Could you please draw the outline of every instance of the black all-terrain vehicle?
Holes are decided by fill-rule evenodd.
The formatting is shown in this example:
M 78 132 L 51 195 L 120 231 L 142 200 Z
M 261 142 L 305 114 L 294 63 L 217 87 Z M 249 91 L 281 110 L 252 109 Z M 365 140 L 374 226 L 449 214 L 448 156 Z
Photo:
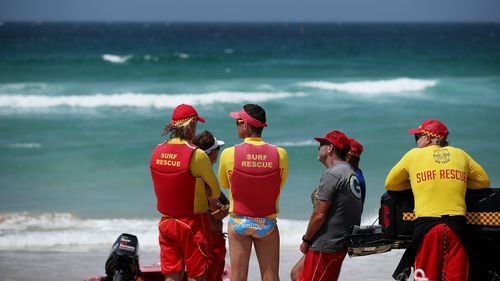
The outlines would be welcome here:
M 500 281 L 500 188 L 491 189 L 467 190 L 466 198 L 467 210 L 467 220 L 470 242 L 470 247 L 468 247 L 470 264 L 470 272 L 469 281 Z M 414 200 L 411 190 L 398 192 L 387 191 L 381 198 L 381 206 L 379 210 L 379 225 L 369 226 L 355 226 L 351 234 L 347 235 L 348 247 L 348 252 L 351 257 L 387 252 L 393 249 L 406 249 L 412 241 L 415 217 L 413 212 L 414 206 Z

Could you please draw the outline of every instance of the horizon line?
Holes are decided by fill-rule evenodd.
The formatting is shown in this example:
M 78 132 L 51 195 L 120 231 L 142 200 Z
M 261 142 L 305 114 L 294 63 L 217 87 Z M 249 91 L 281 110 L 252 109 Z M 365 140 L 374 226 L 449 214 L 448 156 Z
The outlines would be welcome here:
M 177 20 L 173 21 L 165 20 L 150 20 L 146 21 L 138 20 L 115 20 L 111 21 L 101 20 L 53 20 L 55 19 L 47 20 L 4 20 L 0 19 L 0 24 L 13 23 L 33 23 L 37 24 L 52 23 L 96 23 L 111 24 L 115 23 L 120 24 L 120 23 L 127 24 L 500 24 L 500 21 L 355 21 L 351 20 L 341 21 L 300 21 L 296 20 L 286 21 L 240 21 L 222 21 L 202 20 L 198 21 L 190 20 Z

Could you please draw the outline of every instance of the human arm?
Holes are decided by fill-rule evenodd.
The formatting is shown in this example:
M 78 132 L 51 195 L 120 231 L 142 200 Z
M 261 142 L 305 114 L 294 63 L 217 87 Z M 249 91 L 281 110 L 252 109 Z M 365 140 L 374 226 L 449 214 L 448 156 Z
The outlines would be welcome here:
M 316 192 L 317 201 L 310 218 L 307 230 L 303 237 L 303 241 L 300 246 L 300 250 L 304 253 L 307 252 L 312 240 L 323 225 L 326 222 L 330 208 L 332 204 L 332 199 L 335 196 L 336 190 L 339 186 L 339 177 L 327 171 L 322 175 L 318 189 L 317 194 Z
M 392 168 L 386 178 L 385 183 L 385 188 L 388 190 L 399 191 L 411 188 L 408 169 L 410 161 L 412 161 L 413 157 L 413 153 L 414 149 L 403 156 L 401 160 Z
M 490 186 L 490 181 L 488 176 L 480 164 L 479 164 L 471 157 L 467 155 L 469 159 L 468 160 L 468 170 L 469 170 L 467 178 L 467 187 L 471 189 L 476 189 L 489 188 Z
M 220 195 L 220 187 L 212 168 L 212 165 L 209 158 L 203 150 L 196 149 L 192 158 L 190 165 L 193 175 L 200 177 L 205 183 L 205 187 L 207 188 L 207 198 L 209 199 L 212 210 Z
M 229 211 L 229 201 L 223 192 L 221 190 L 220 195 L 220 196 L 218 200 L 218 209 L 210 214 L 213 216 L 214 216 L 215 219 L 220 220 L 221 220 L 228 215 Z
M 221 187 L 225 188 L 229 188 L 230 186 L 229 181 L 229 177 L 230 169 L 232 172 L 232 168 L 234 161 L 234 147 L 229 147 L 231 148 L 224 149 L 221 154 L 220 156 L 219 163 L 218 175 L 221 185 Z
M 229 212 L 229 204 L 225 205 L 223 205 L 219 203 L 218 208 L 218 209 L 211 213 L 212 217 L 213 215 L 216 220 L 221 220 L 227 216 Z
M 284 185 L 288 176 L 288 156 L 286 150 L 280 147 L 278 147 L 279 159 L 279 166 L 281 170 L 280 172 L 281 178 L 281 180 L 282 178 L 280 187 L 281 189 Z
M 301 243 L 300 248 L 301 252 L 306 253 L 308 250 L 310 245 L 307 241 L 311 241 L 316 234 L 325 222 L 327 218 L 329 209 L 330 209 L 332 201 L 326 200 L 318 199 L 310 218 L 308 226 L 305 234 L 302 240 L 306 240 Z
M 228 205 L 229 204 L 229 200 L 223 192 L 221 191 L 219 199 L 220 203 L 224 205 Z

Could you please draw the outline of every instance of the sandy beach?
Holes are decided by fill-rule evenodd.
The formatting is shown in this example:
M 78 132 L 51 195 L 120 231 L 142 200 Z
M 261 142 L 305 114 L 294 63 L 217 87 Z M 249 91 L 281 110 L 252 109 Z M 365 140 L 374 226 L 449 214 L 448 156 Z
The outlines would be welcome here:
M 10 22 L 0 16 L 0 179 L 0 281 L 29 280 L 81 280 L 104 274 L 104 265 L 112 244 L 121 233 L 135 234 L 140 240 L 141 265 L 158 262 L 158 214 L 149 166 L 152 149 L 165 140 L 161 135 L 175 107 L 182 103 L 192 104 L 206 121 L 198 130 L 209 130 L 228 147 L 240 143 L 233 120 L 229 114 L 247 103 L 257 103 L 265 108 L 269 125 L 264 134 L 264 140 L 287 150 L 289 171 L 287 181 L 280 194 L 279 221 L 281 248 L 280 275 L 282 280 L 289 280 L 289 271 L 302 254 L 298 248 L 312 211 L 310 193 L 318 185 L 324 166 L 317 160 L 318 144 L 313 138 L 332 130 L 340 130 L 364 145 L 361 167 L 368 186 L 361 225 L 376 225 L 387 173 L 407 151 L 415 146 L 415 139 L 406 132 L 426 119 L 439 119 L 450 129 L 450 143 L 463 149 L 480 164 L 490 176 L 491 186 L 498 187 L 500 180 L 499 134 L 497 128 L 500 121 L 500 25 L 496 23 L 374 23 L 365 24 L 332 22 L 302 23 L 158 23 L 68 22 Z M 345 259 L 340 280 L 390 280 L 402 251 L 392 251 L 385 254 Z M 255 255 L 250 265 L 249 280 L 261 280 Z
M 101 250 L 90 252 L 29 251 L 0 251 L 0 281 L 30 281 L 35 280 L 39 281 L 52 280 L 84 280 L 91 277 L 104 275 L 104 264 L 108 255 L 108 251 Z M 392 280 L 390 277 L 403 251 L 392 251 L 384 254 L 353 258 L 346 257 L 339 280 L 374 280 Z M 281 250 L 280 275 L 280 280 L 289 280 L 289 271 L 301 255 L 298 249 L 287 246 Z M 254 281 L 261 280 L 256 256 L 252 253 L 248 281 Z M 150 250 L 141 252 L 140 264 L 150 264 L 158 261 L 159 253 Z

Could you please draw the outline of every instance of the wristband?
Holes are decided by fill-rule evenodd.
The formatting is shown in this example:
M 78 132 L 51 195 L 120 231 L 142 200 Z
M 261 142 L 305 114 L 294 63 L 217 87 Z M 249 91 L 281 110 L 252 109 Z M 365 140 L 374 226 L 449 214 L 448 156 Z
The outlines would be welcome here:
M 312 242 L 313 241 L 305 239 L 305 235 L 302 236 L 302 241 L 310 245 Z

